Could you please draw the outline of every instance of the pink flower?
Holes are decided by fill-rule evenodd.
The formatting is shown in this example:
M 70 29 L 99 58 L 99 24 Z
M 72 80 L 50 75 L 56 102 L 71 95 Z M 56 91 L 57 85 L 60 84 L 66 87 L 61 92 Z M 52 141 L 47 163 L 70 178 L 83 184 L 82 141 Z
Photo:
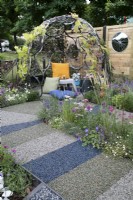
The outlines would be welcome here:
M 92 111 L 92 106 L 88 105 L 85 109 L 85 111 Z
M 16 153 L 16 150 L 14 149 L 10 150 L 14 153 Z
M 8 145 L 4 145 L 4 148 L 7 149 L 10 147 Z
M 114 107 L 113 106 L 109 106 L 109 111 L 112 112 L 114 111 Z

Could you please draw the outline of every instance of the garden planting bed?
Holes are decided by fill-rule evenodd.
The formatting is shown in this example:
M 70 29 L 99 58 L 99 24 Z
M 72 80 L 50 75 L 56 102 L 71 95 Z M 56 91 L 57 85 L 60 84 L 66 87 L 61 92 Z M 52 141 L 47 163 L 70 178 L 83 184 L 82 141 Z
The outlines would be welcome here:
M 76 137 L 82 141 L 82 145 L 86 146 L 90 144 L 94 147 L 99 148 L 108 153 L 116 157 L 120 157 L 133 158 L 133 132 L 132 134 L 133 126 L 133 113 L 118 109 L 114 106 L 109 104 L 104 101 L 100 104 L 94 104 L 85 99 L 78 101 L 74 99 L 69 98 L 63 101 L 59 101 L 55 99 L 51 98 L 52 99 L 45 99 L 43 103 L 44 103 L 44 107 L 39 116 L 41 118 L 46 122 L 47 122 L 54 128 L 60 129 L 67 133 L 72 135 Z
M 41 181 L 35 176 L 28 171 L 24 168 L 23 168 L 21 165 L 22 169 L 24 169 L 26 174 L 27 174 L 27 180 L 30 176 L 31 181 L 31 185 L 29 187 L 28 186 L 26 190 L 27 196 L 31 194 L 35 189 L 37 186 L 41 184 Z M 27 197 L 23 198 L 25 197 L 20 197 L 19 194 L 18 194 L 14 192 L 12 196 L 11 195 L 10 200 L 20 200 L 27 199 L 28 200 L 28 198 Z
M 63 200 L 63 198 L 61 197 L 54 191 L 38 178 L 29 171 L 24 167 L 18 164 L 16 164 L 14 159 L 12 155 L 11 156 L 11 152 L 7 151 L 7 147 L 5 145 L 4 149 L 1 145 L 0 151 L 1 149 L 0 164 L 0 169 L 2 172 L 1 176 L 3 176 L 4 183 L 3 188 L 0 192 L 0 196 L 2 197 L 4 191 L 8 191 L 12 193 L 11 196 L 7 197 L 11 200 L 31 200 L 29 199 L 35 200 L 39 199 L 38 200 L 42 199 L 42 197 L 49 200 L 51 199 L 52 200 L 56 199 L 57 200 Z M 15 150 L 11 150 L 14 151 L 15 154 Z

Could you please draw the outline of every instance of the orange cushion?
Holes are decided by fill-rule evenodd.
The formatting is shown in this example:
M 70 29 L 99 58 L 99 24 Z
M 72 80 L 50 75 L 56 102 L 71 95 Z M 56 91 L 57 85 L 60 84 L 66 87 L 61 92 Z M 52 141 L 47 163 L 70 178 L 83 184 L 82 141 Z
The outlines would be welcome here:
M 65 77 L 66 78 L 70 78 L 69 71 L 69 63 L 52 63 L 52 67 L 53 77 L 60 77 L 61 79 Z

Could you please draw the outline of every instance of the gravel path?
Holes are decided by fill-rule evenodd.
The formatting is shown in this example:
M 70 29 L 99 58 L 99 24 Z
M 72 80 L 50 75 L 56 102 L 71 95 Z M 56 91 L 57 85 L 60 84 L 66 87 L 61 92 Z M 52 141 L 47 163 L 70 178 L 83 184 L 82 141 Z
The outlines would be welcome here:
M 46 183 L 48 183 L 52 180 L 62 175 L 67 173 L 83 163 L 84 163 L 96 156 L 100 154 L 101 152 L 97 149 L 92 148 L 91 146 L 85 147 L 82 146 L 80 141 L 76 141 L 56 150 L 42 156 L 25 164 L 24 165 L 25 167 L 42 180 Z
M 2 137 L 2 144 L 7 145 L 17 150 L 16 155 L 17 160 L 21 159 L 21 163 L 28 167 L 31 166 L 35 171 L 39 173 L 43 180 L 45 174 L 50 187 L 64 197 L 65 200 L 133 200 L 133 161 L 126 159 L 114 159 L 98 152 L 85 149 L 72 137 L 52 128 L 44 123 L 35 124 L 31 124 L 38 119 L 36 114 L 40 111 L 43 103 L 36 101 L 8 107 L 1 110 L 1 123 L 2 127 L 1 130 L 9 130 Z
M 15 132 L 8 134 L 8 136 L 2 136 L 2 143 L 3 145 L 7 145 L 11 147 L 15 147 L 19 145 L 23 144 L 29 141 L 31 141 L 40 137 L 45 137 L 43 136 L 49 135 L 49 134 L 54 132 L 57 133 L 57 130 L 52 129 L 51 127 L 43 123 L 39 123 L 41 124 L 38 124 L 34 126 L 29 127 Z
M 21 113 L 35 115 L 39 112 L 43 105 L 41 101 L 35 101 L 33 102 L 28 102 L 21 104 L 15 105 L 8 107 L 2 109 L 2 110 L 10 112 Z
M 23 163 L 30 162 L 28 161 L 34 160 L 46 154 L 56 150 L 65 146 L 75 141 L 75 138 L 69 136 L 59 132 L 53 132 L 51 133 L 44 135 L 46 136 L 36 138 L 26 142 L 20 145 L 15 148 L 16 150 L 16 159 L 23 160 Z M 45 163 L 44 164 L 45 166 Z
M 32 121 L 16 124 L 14 124 L 6 126 L 2 126 L 1 129 L 1 134 L 2 136 L 5 135 L 9 134 L 13 132 L 18 131 L 22 129 L 28 128 L 29 127 L 34 126 L 41 123 L 41 121 L 39 120 L 34 120 L 36 121 Z
M 13 112 L 11 111 L 6 111 L 2 110 L 1 113 L 1 126 L 5 126 L 9 125 L 8 126 L 10 125 L 23 123 L 33 121 L 38 119 L 36 115 L 26 114 Z
M 61 176 L 54 180 L 49 183 L 49 186 L 60 193 L 66 200 L 96 200 L 97 197 L 102 194 L 107 190 L 114 184 L 122 177 L 126 175 L 130 171 L 131 167 L 133 170 L 133 163 L 130 161 L 126 159 L 114 159 L 111 157 L 107 157 L 103 154 L 101 154 L 84 163 L 76 168 Z M 123 200 L 127 200 L 126 197 L 125 199 L 121 199 Z M 118 200 L 114 198 L 113 200 Z
M 127 175 L 122 178 L 107 191 L 102 195 L 97 198 L 97 200 L 133 200 L 133 170 L 131 170 Z

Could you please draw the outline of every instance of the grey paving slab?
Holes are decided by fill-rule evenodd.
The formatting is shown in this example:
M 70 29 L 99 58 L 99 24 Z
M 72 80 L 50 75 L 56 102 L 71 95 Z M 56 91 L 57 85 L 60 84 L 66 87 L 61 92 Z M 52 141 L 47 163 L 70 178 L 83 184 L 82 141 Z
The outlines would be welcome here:
M 103 154 L 101 154 L 81 165 L 76 168 L 68 173 L 65 174 L 54 180 L 49 183 L 49 186 L 53 188 L 54 190 L 59 192 L 64 198 L 64 199 L 71 200 L 96 200 L 97 197 L 102 194 L 107 190 L 114 184 L 122 177 L 126 174 L 132 169 L 133 169 L 133 162 L 129 160 L 125 159 L 113 159 L 112 157 L 108 157 L 108 158 Z M 112 200 L 116 200 L 118 199 L 114 199 Z
M 40 110 L 42 106 L 43 108 L 43 105 L 41 101 L 34 101 L 32 102 L 28 102 L 21 104 L 11 106 L 3 108 L 2 110 L 12 112 L 19 113 L 32 114 L 30 115 L 34 114 L 37 114 Z
M 97 200 L 133 200 L 133 170 L 131 170 L 128 174 L 123 177 L 115 184 L 107 191 L 102 195 L 97 198 Z
M 14 132 L 11 133 L 7 135 L 1 137 L 1 141 L 3 145 L 7 145 L 11 147 L 15 147 L 21 144 L 31 140 L 34 139 L 39 138 L 37 137 L 42 137 L 55 131 L 57 131 L 53 129 L 49 126 L 43 123 L 40 123 L 40 124 L 27 128 Z
M 8 111 L 3 111 L 2 109 L 1 114 L 1 126 L 5 126 L 10 125 L 22 123 L 36 120 L 38 119 L 36 115 L 26 114 L 19 113 Z
M 29 161 L 33 160 L 46 154 L 56 150 L 69 144 L 75 141 L 76 140 L 74 137 L 63 134 L 64 133 L 56 132 L 55 131 L 53 132 L 46 135 L 47 136 L 37 138 L 24 143 L 20 145 L 15 148 L 16 149 L 16 153 L 15 158 L 19 161 L 25 163 Z

